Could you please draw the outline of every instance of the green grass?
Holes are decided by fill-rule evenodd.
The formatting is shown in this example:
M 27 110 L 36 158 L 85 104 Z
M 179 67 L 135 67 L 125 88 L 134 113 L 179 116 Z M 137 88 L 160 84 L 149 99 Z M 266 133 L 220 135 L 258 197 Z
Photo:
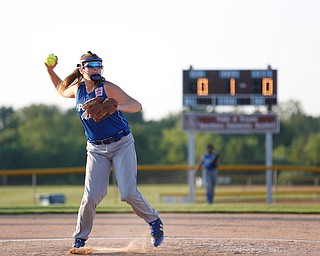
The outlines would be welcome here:
M 223 213 L 282 213 L 315 214 L 320 213 L 320 204 L 315 200 L 308 203 L 288 203 L 266 204 L 264 198 L 255 198 L 255 201 L 245 200 L 239 203 L 232 201 L 226 203 L 221 198 L 217 198 L 217 203 L 212 205 L 208 205 L 204 203 L 189 204 L 181 203 L 166 204 L 159 201 L 159 191 L 172 192 L 188 192 L 188 185 L 175 185 L 140 185 L 139 189 L 152 206 L 156 208 L 159 212 L 183 212 L 204 213 L 208 212 Z M 83 186 L 37 186 L 35 189 L 30 186 L 0 186 L 0 214 L 44 213 L 77 213 L 83 191 Z M 97 209 L 97 212 L 105 213 L 112 212 L 131 212 L 130 206 L 120 201 L 120 196 L 116 186 L 110 186 L 108 195 L 100 204 Z M 57 205 L 41 206 L 38 199 L 33 195 L 38 194 L 46 194 L 44 193 L 55 194 L 64 194 L 67 199 L 66 203 L 62 205 Z M 239 189 L 239 187 L 222 187 L 221 189 L 225 189 L 229 191 L 233 189 Z M 296 198 L 300 198 L 298 194 Z

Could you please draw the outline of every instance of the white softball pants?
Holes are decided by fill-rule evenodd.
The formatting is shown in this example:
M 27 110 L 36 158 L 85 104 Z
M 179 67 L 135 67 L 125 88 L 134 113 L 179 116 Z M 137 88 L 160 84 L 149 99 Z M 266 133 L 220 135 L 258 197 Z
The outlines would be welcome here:
M 86 172 L 84 192 L 78 214 L 76 229 L 73 234 L 74 238 L 88 239 L 90 233 L 92 228 L 97 206 L 107 194 L 111 166 L 113 165 L 120 193 L 121 201 L 127 202 L 132 208 L 134 212 L 148 223 L 154 221 L 159 217 L 157 211 L 151 207 L 138 190 L 137 187 L 137 162 L 133 136 L 130 134 L 121 139 L 120 141 L 106 145 L 94 145 L 87 141 L 87 155 Z

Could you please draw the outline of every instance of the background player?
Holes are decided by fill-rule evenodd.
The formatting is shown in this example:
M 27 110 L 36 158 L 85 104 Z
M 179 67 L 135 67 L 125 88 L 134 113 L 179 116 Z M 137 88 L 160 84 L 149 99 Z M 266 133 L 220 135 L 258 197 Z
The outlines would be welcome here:
M 200 158 L 197 170 L 196 169 L 196 174 L 204 166 L 203 181 L 206 187 L 206 195 L 207 201 L 210 205 L 214 202 L 215 192 L 215 188 L 217 181 L 218 173 L 216 167 L 217 169 L 219 158 L 219 154 L 213 152 L 213 146 L 212 144 L 208 144 L 206 148 L 207 150 L 206 154 L 205 154 Z

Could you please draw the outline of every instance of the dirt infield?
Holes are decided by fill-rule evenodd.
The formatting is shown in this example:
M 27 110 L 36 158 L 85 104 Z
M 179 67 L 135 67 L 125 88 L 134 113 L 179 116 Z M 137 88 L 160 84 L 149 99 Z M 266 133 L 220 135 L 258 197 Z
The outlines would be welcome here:
M 256 255 L 320 255 L 320 215 L 258 214 L 184 214 L 165 213 L 161 214 L 163 220 L 166 237 L 164 243 L 156 249 L 150 244 L 149 231 L 148 225 L 135 215 L 126 213 L 127 214 L 97 214 L 93 230 L 90 238 L 87 242 L 87 246 L 92 250 L 92 255 L 167 255 Z M 46 214 L 44 215 L 0 215 L 0 256 L 27 255 L 68 255 L 72 240 L 71 235 L 75 226 L 76 214 Z

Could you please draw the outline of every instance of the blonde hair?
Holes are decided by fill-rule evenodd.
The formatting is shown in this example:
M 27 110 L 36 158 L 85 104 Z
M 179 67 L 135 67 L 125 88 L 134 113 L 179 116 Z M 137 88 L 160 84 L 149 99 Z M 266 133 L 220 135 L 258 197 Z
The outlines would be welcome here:
M 80 84 L 83 80 L 83 76 L 80 72 L 79 69 L 85 61 L 86 59 L 91 58 L 99 58 L 98 55 L 95 54 L 89 51 L 87 53 L 82 55 L 80 59 L 80 63 L 82 64 L 77 64 L 77 67 L 79 68 L 76 69 L 69 75 L 63 80 L 62 80 L 58 86 L 58 92 L 60 93 L 66 90 L 67 88 L 77 84 Z M 95 87 L 97 87 L 99 85 L 100 81 L 97 81 L 94 86 Z

